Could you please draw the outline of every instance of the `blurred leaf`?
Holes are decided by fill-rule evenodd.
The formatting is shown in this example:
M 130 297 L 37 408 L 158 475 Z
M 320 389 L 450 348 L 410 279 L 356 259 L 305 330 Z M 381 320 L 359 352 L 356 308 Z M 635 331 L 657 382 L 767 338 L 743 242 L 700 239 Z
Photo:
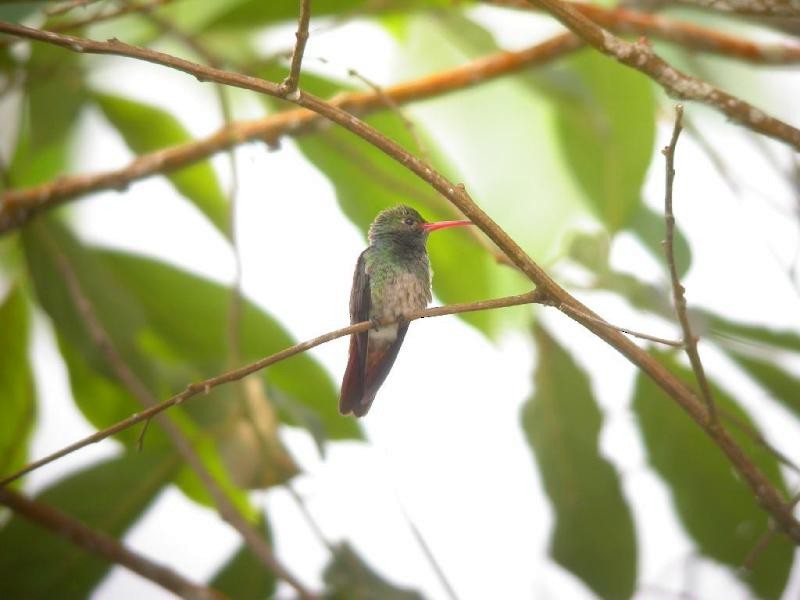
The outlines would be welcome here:
M 151 389 L 155 389 L 155 375 L 151 366 L 137 350 L 137 333 L 146 326 L 145 317 L 141 309 L 127 291 L 122 280 L 93 253 L 88 251 L 68 230 L 52 219 L 38 219 L 34 225 L 23 230 L 22 237 L 28 269 L 32 279 L 38 300 L 51 319 L 58 334 L 73 350 L 81 355 L 88 368 L 115 382 L 116 377 L 103 352 L 92 338 L 87 325 L 73 300 L 67 285 L 64 264 L 68 266 L 83 294 L 92 303 L 93 313 L 126 363 Z
M 563 348 L 542 328 L 535 328 L 538 361 L 534 396 L 523 406 L 522 423 L 541 473 L 545 489 L 555 511 L 555 527 L 552 534 L 550 552 L 555 560 L 582 580 L 601 598 L 630 598 L 635 589 L 637 568 L 637 546 L 632 515 L 622 492 L 622 487 L 615 469 L 599 452 L 599 441 L 603 418 L 595 402 L 588 377 Z
M 159 108 L 129 99 L 106 94 L 94 93 L 93 97 L 109 121 L 120 133 L 131 150 L 138 154 L 157 150 L 191 140 L 191 136 L 176 118 Z M 177 190 L 195 205 L 224 235 L 228 235 L 228 202 L 220 187 L 216 174 L 210 162 L 205 160 L 166 174 Z
M 335 548 L 333 558 L 324 571 L 323 578 L 327 587 L 325 595 L 326 600 L 422 600 L 423 596 L 417 592 L 395 586 L 387 582 L 370 568 L 347 543 L 341 543 Z
M 233 599 L 262 599 L 271 598 L 276 589 L 276 580 L 274 575 L 252 552 L 246 545 L 242 544 L 236 553 L 223 565 L 210 582 L 210 586 L 218 590 Z M 264 515 L 258 529 L 266 529 L 266 538 L 271 541 L 270 531 L 265 519 Z
M 693 421 L 648 378 L 638 374 L 633 406 L 639 421 L 650 464 L 664 480 L 670 491 L 678 517 L 702 553 L 728 566 L 737 574 L 746 556 L 769 526 L 768 514 L 759 508 L 751 490 L 736 474 L 722 453 Z M 779 598 L 786 584 L 793 559 L 793 547 L 784 536 L 778 536 L 762 552 L 752 573 L 742 578 L 759 598 Z M 785 491 L 777 460 L 737 429 L 729 428 L 730 432 L 744 451 L 759 468 L 781 491 Z M 750 418 L 734 400 L 717 387 L 712 386 L 717 406 L 755 429 Z M 674 357 L 662 354 L 659 359 L 668 368 L 686 381 L 693 381 L 692 373 L 676 363 Z
M 260 0 L 244 0 L 237 3 L 230 3 L 231 10 L 221 14 L 207 25 L 207 29 L 238 28 L 251 29 L 284 21 L 296 21 L 299 15 L 299 3 L 282 1 L 265 3 Z M 381 12 L 406 11 L 451 6 L 452 0 L 393 0 L 377 3 L 370 0 L 314 0 L 312 7 L 312 17 L 334 15 L 351 17 L 360 14 L 371 14 Z M 293 36 L 290 41 L 295 42 Z
M 754 358 L 742 353 L 736 352 L 726 349 L 726 353 L 747 373 L 752 377 L 778 401 L 796 416 L 800 417 L 800 378 L 788 372 L 771 361 Z
M 15 284 L 0 305 L 0 336 L 2 340 L 2 346 L 0 350 L 0 390 L 2 390 L 2 400 L 0 404 L 0 473 L 8 474 L 23 466 L 27 458 L 28 443 L 36 420 L 36 395 L 31 368 L 28 359 L 29 329 L 29 310 L 23 292 L 19 286 Z
M 84 356 L 73 348 L 72 344 L 61 335 L 57 335 L 59 350 L 67 366 L 70 384 L 75 403 L 86 418 L 98 430 L 120 421 L 141 410 L 142 406 L 120 382 L 115 376 L 105 374 L 89 366 Z M 133 448 L 139 437 L 143 425 L 125 429 L 114 436 L 128 448 Z M 166 438 L 159 427 L 148 428 L 147 443 L 149 447 L 166 444 Z
M 42 4 L 42 1 L 27 1 L 17 0 L 11 3 L 5 2 L 0 5 L 0 19 L 5 21 L 14 22 L 20 22 L 30 14 L 40 9 Z
M 666 257 L 662 242 L 665 238 L 665 221 L 663 216 L 656 213 L 644 204 L 639 204 L 629 226 L 644 246 L 658 263 L 664 265 L 664 273 L 668 273 L 666 263 Z M 676 267 L 680 276 L 684 276 L 691 265 L 691 250 L 680 229 L 676 226 L 674 232 L 674 251 Z
M 47 44 L 32 44 L 30 58 L 25 65 L 27 76 L 25 80 L 26 108 L 23 113 L 19 136 L 10 169 L 16 186 L 26 186 L 49 180 L 63 173 L 68 166 L 68 156 L 70 135 L 76 124 L 86 98 L 80 60 L 78 55 Z
M 172 480 L 178 466 L 178 460 L 171 452 L 146 450 L 140 453 L 130 453 L 95 465 L 56 483 L 37 496 L 37 500 L 70 514 L 87 525 L 119 539 L 144 512 L 164 486 Z M 5 548 L 0 554 L 0 597 L 32 600 L 40 598 L 87 598 L 96 585 L 105 577 L 112 565 L 75 546 L 62 537 L 54 535 L 34 524 L 15 515 L 0 530 L 0 547 Z
M 695 311 L 700 322 L 701 331 L 708 332 L 724 341 L 733 341 L 756 346 L 785 350 L 793 352 L 800 352 L 800 335 L 790 330 L 776 330 L 765 326 L 741 323 L 729 320 L 712 313 L 703 311 Z
M 144 311 L 150 328 L 158 337 L 165 351 L 178 360 L 191 364 L 203 378 L 217 374 L 227 369 L 227 314 L 230 292 L 228 288 L 156 261 L 132 255 L 97 250 L 96 255 L 125 282 L 126 292 Z M 327 436 L 332 439 L 361 438 L 359 425 L 352 419 L 339 415 L 337 407 L 337 391 L 329 377 L 319 364 L 307 354 L 301 354 L 271 366 L 264 373 L 267 382 L 288 396 L 310 408 L 321 417 Z M 288 347 L 296 343 L 278 322 L 251 302 L 245 300 L 242 305 L 241 324 L 241 359 L 250 362 Z M 287 414 L 281 411 L 281 420 L 293 423 Z
M 651 83 L 639 74 L 588 48 L 565 60 L 558 72 L 543 89 L 550 91 L 555 102 L 559 139 L 568 163 L 589 200 L 594 211 L 612 233 L 629 225 L 640 204 L 641 188 L 653 153 L 656 105 Z

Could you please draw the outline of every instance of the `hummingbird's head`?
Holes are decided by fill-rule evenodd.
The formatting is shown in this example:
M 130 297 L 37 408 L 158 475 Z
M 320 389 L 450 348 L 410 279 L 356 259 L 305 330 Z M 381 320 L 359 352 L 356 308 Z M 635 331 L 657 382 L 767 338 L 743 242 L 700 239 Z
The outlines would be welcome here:
M 368 235 L 370 244 L 382 240 L 393 240 L 408 244 L 420 243 L 424 244 L 428 234 L 432 231 L 444 228 L 457 226 L 470 225 L 471 221 L 445 221 L 430 223 L 425 221 L 415 209 L 404 205 L 399 205 L 380 212 L 371 224 Z

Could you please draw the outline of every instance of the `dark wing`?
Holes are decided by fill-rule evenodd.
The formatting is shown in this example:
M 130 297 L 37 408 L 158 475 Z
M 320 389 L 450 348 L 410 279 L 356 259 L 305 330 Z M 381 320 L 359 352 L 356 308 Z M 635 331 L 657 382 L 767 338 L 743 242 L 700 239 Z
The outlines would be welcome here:
M 365 331 L 351 336 L 350 341 L 348 362 L 342 382 L 339 409 L 342 414 L 348 414 L 354 411 L 360 404 L 364 392 L 365 376 L 365 367 L 369 333 Z M 350 319 L 352 324 L 370 319 L 371 294 L 369 276 L 366 272 L 365 256 L 367 249 L 358 258 L 353 278 L 350 302 Z

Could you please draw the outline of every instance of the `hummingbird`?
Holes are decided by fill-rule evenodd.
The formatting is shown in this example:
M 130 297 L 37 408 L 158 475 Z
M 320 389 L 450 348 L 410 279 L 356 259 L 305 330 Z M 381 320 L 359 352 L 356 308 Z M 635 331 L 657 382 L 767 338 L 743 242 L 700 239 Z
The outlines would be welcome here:
M 360 255 L 356 265 L 350 299 L 350 324 L 370 320 L 376 325 L 370 330 L 351 335 L 348 360 L 342 383 L 339 407 L 341 413 L 362 417 L 368 412 L 378 390 L 387 376 L 395 360 L 408 328 L 403 315 L 425 308 L 432 298 L 431 287 L 431 271 L 426 246 L 428 233 L 441 229 L 473 224 L 467 220 L 426 222 L 415 209 L 400 205 L 380 212 L 371 224 L 368 234 L 369 245 Z M 398 320 L 395 324 L 379 326 L 381 320 Z

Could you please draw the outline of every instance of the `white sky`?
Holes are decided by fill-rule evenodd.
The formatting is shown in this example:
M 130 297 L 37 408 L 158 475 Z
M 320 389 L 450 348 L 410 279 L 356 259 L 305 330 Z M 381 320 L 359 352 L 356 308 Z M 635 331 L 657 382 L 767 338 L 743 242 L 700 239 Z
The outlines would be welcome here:
M 414 322 L 394 368 L 364 424 L 372 445 L 332 444 L 327 460 L 321 463 L 306 433 L 286 430 L 285 440 L 307 471 L 295 484 L 328 538 L 351 538 L 362 557 L 394 582 L 418 588 L 431 598 L 446 598 L 402 517 L 404 509 L 419 527 L 463 600 L 494 598 L 592 598 L 581 583 L 546 557 L 551 513 L 519 424 L 519 409 L 531 392 L 533 350 L 525 338 L 510 333 L 495 345 L 453 316 Z M 267 152 L 262 144 L 247 144 L 236 151 L 241 180 L 237 223 L 243 260 L 245 294 L 277 316 L 299 340 L 345 325 L 353 265 L 365 242 L 359 232 L 342 220 L 329 182 L 304 162 L 291 142 L 283 141 L 281 151 Z M 734 197 L 687 134 L 680 141 L 675 199 L 678 224 L 694 244 L 694 264 L 686 283 L 689 304 L 722 307 L 730 316 L 798 329 L 798 296 L 781 274 L 775 256 L 790 258 L 797 247 L 797 222 L 765 209 L 762 195 L 788 208 L 791 198 L 767 166 L 718 115 L 690 107 L 689 115 L 710 126 L 709 133 L 747 166 L 736 172 L 746 191 L 742 200 Z M 640 537 L 640 580 L 646 586 L 637 598 L 660 598 L 659 589 L 679 590 L 687 574 L 684 562 L 692 547 L 672 513 L 665 487 L 649 470 L 626 400 L 635 374 L 631 366 L 595 338 L 546 309 L 536 311 L 591 372 L 593 385 L 607 416 L 601 448 L 620 470 Z M 160 180 L 145 180 L 123 193 L 101 193 L 74 205 L 80 233 L 89 241 L 151 254 L 226 283 L 232 279 L 233 260 L 220 235 Z M 124 541 L 194 579 L 202 579 L 222 563 L 238 544 L 236 536 L 212 514 L 170 488 Z M 176 114 L 196 136 L 208 134 L 220 125 L 212 90 L 188 77 L 147 64 L 102 59 L 108 66 L 92 82 L 168 108 L 182 107 Z M 31 455 L 39 457 L 92 431 L 69 402 L 67 378 L 44 319 L 38 319 L 34 357 L 43 408 Z M 357 23 L 312 37 L 306 55 L 354 68 L 378 82 L 389 82 L 394 58 L 391 41 L 374 27 Z M 284 490 L 255 494 L 257 504 L 266 503 L 281 557 L 304 582 L 315 586 L 327 557 Z M 758 406 L 757 416 L 780 448 L 795 456 L 800 450 L 797 423 L 718 355 L 702 347 L 707 368 L 729 386 L 747 391 L 747 405 Z M 77 172 L 124 165 L 131 156 L 118 139 L 98 133 L 99 115 L 88 114 L 76 143 L 81 149 Z M 671 337 L 677 336 L 674 326 L 640 316 L 609 295 L 591 294 L 587 302 L 609 321 Z M 696 598 L 747 597 L 724 568 L 704 562 L 691 568 Z M 170 595 L 123 569 L 114 568 L 94 598 L 158 598 Z M 114 452 L 113 442 L 89 447 L 31 475 L 27 484 L 34 491 L 73 469 Z M 613 248 L 613 264 L 650 280 L 662 277 L 663 269 L 624 235 Z M 344 338 L 311 351 L 338 382 L 346 362 L 347 342 Z M 502 41 L 512 47 L 532 40 L 527 20 L 486 21 L 503 34 Z M 656 157 L 646 187 L 647 201 L 658 208 L 663 192 L 663 163 Z M 236 94 L 243 101 L 238 116 L 256 115 L 257 105 L 244 94 Z M 669 123 L 659 128 L 659 148 L 667 142 Z M 225 157 L 213 159 L 223 177 L 228 176 Z M 275 46 L 290 45 L 291 28 Z M 337 242 L 319 245 L 334 234 Z M 800 589 L 796 571 L 793 590 Z

